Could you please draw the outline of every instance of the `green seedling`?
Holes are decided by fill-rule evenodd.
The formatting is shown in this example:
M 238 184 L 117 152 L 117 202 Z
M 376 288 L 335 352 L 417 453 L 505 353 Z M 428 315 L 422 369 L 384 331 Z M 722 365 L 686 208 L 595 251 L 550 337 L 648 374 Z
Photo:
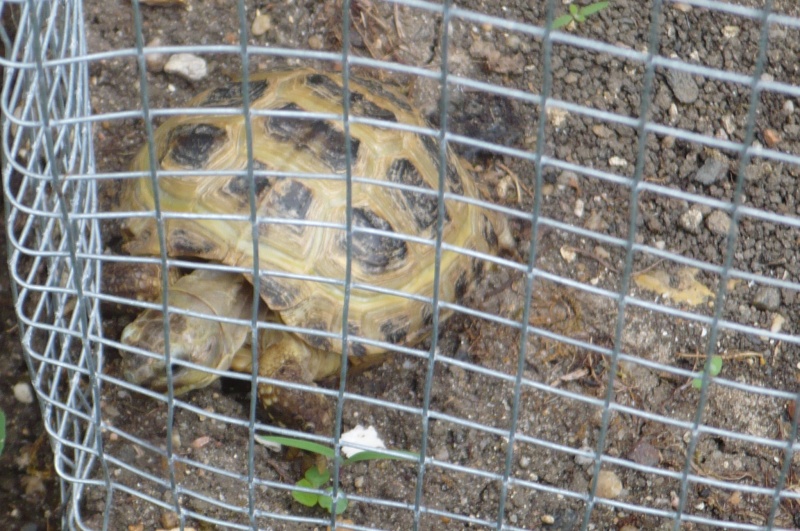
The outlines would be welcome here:
M 6 419 L 4 411 L 0 410 L 0 457 L 2 455 L 4 448 L 6 437 Z
M 569 13 L 556 18 L 553 22 L 553 29 L 559 29 L 566 26 L 574 21 L 576 24 L 585 22 L 586 18 L 599 12 L 606 8 L 608 5 L 609 1 L 602 1 L 580 7 L 574 4 L 569 5 Z
M 711 359 L 710 368 L 709 370 L 710 376 L 715 377 L 720 374 L 722 368 L 723 360 L 722 356 L 714 355 Z M 696 389 L 702 389 L 702 377 L 698 378 L 694 378 L 692 382 L 692 386 Z
M 323 489 L 327 494 L 320 494 L 296 490 L 292 490 L 292 497 L 298 502 L 306 506 L 311 507 L 318 505 L 329 512 L 335 511 L 338 516 L 346 510 L 348 503 L 347 499 L 343 497 L 337 500 L 335 510 L 333 506 L 333 500 L 331 496 L 332 488 Z M 276 436 L 263 436 L 262 440 L 302 450 L 322 456 L 329 460 L 333 459 L 335 455 L 333 448 L 306 440 Z M 329 468 L 322 470 L 316 465 L 309 468 L 305 473 L 304 478 L 296 482 L 296 486 L 311 489 L 322 489 L 331 480 L 331 472 Z M 342 467 L 356 462 L 370 460 L 402 460 L 406 458 L 377 451 L 362 451 L 342 461 Z M 412 452 L 401 452 L 409 458 L 418 459 L 419 455 Z

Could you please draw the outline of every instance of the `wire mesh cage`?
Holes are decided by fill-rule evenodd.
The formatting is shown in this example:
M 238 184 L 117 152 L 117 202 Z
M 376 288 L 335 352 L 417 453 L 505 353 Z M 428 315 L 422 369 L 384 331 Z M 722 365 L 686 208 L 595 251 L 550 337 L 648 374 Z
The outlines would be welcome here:
M 289 3 L 166 1 L 119 4 L 32 0 L 0 3 L 3 26 L 3 184 L 12 286 L 22 345 L 60 475 L 65 528 L 367 529 L 792 529 L 800 522 L 796 464 L 798 221 L 800 9 L 793 1 L 508 2 L 334 1 Z M 388 449 L 363 461 L 344 458 L 350 448 L 373 449 L 376 441 L 346 442 L 356 426 L 373 427 Z M 265 436 L 282 436 L 310 451 L 277 450 L 260 444 Z M 186 338 L 205 342 L 202 359 L 184 354 Z M 143 316 L 151 318 L 141 342 L 129 339 Z M 186 299 L 212 301 L 204 310 L 184 305 Z

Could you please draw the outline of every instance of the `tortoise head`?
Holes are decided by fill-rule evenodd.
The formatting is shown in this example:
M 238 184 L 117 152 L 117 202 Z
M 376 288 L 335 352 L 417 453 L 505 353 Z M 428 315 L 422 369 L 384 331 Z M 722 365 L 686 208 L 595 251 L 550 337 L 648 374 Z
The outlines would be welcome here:
M 229 368 L 234 352 L 225 346 L 224 333 L 219 323 L 178 314 L 170 314 L 169 325 L 169 343 L 173 388 L 176 395 L 210 385 L 219 375 L 175 362 L 188 362 L 204 367 L 221 370 Z M 146 310 L 124 329 L 121 339 L 123 344 L 149 351 L 160 356 L 151 357 L 129 352 L 123 352 L 123 373 L 126 380 L 160 392 L 166 392 L 168 374 L 164 356 L 165 348 L 163 320 L 161 311 Z

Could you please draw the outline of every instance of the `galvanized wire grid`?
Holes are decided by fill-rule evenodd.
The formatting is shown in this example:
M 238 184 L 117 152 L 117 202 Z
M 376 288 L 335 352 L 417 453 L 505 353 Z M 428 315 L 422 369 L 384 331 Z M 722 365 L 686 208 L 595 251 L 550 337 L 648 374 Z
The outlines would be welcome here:
M 762 79 L 770 23 L 800 29 L 800 19 L 773 13 L 769 0 L 762 10 L 709 0 L 692 0 L 685 3 L 760 22 L 759 54 L 752 77 L 690 64 L 659 56 L 660 14 L 668 3 L 653 1 L 646 52 L 632 50 L 454 7 L 410 0 L 399 2 L 441 16 L 445 24 L 454 19 L 490 24 L 544 40 L 544 65 L 549 68 L 553 43 L 585 48 L 645 65 L 639 120 L 551 98 L 551 73 L 546 70 L 540 94 L 527 93 L 447 74 L 447 32 L 443 32 L 441 72 L 434 72 L 347 55 L 349 6 L 344 5 L 343 55 L 248 46 L 244 2 L 237 2 L 241 31 L 240 45 L 164 47 L 163 52 L 239 53 L 246 73 L 251 53 L 324 60 L 400 71 L 518 99 L 537 107 L 539 113 L 536 151 L 528 152 L 472 139 L 447 132 L 447 91 L 442 91 L 441 130 L 418 130 L 448 142 L 471 145 L 533 162 L 536 169 L 536 190 L 541 190 L 543 167 L 567 170 L 630 190 L 629 238 L 625 240 L 541 217 L 539 194 L 528 213 L 487 204 L 508 215 L 530 220 L 534 228 L 551 227 L 625 250 L 623 278 L 619 292 L 607 291 L 535 268 L 537 246 L 532 244 L 526 265 L 491 257 L 498 264 L 526 274 L 526 305 L 520 323 L 433 299 L 434 306 L 453 308 L 519 330 L 528 321 L 534 279 L 543 278 L 617 301 L 614 348 L 605 348 L 529 326 L 525 333 L 553 338 L 608 357 L 610 363 L 608 390 L 603 401 L 552 387 L 523 377 L 527 340 L 519 342 L 517 372 L 513 376 L 409 347 L 394 348 L 401 353 L 429 359 L 422 408 L 386 403 L 346 391 L 343 382 L 337 391 L 324 391 L 338 399 L 336 445 L 340 433 L 344 399 L 362 401 L 419 416 L 422 430 L 414 503 L 405 504 L 348 493 L 348 499 L 412 513 L 417 528 L 425 515 L 437 515 L 478 528 L 513 529 L 539 528 L 539 521 L 512 526 L 505 516 L 508 490 L 517 487 L 583 501 L 582 529 L 587 529 L 597 504 L 671 520 L 674 530 L 691 523 L 740 529 L 772 528 L 781 499 L 800 499 L 787 485 L 797 429 L 796 415 L 789 440 L 763 438 L 706 426 L 702 422 L 708 394 L 708 361 L 694 419 L 688 421 L 627 407 L 613 401 L 614 379 L 619 362 L 632 362 L 687 378 L 698 375 L 638 358 L 620 350 L 626 308 L 640 308 L 709 326 L 706 354 L 714 354 L 720 330 L 729 330 L 797 345 L 798 338 L 727 320 L 722 315 L 727 278 L 794 290 L 798 284 L 732 268 L 739 219 L 750 218 L 800 229 L 799 219 L 741 205 L 746 163 L 756 156 L 800 167 L 800 157 L 752 146 L 759 96 L 766 91 L 800 98 L 800 87 Z M 256 506 L 257 486 L 285 491 L 292 486 L 262 479 L 255 474 L 253 434 L 263 431 L 284 432 L 257 422 L 255 395 L 251 400 L 249 419 L 207 413 L 182 399 L 141 390 L 103 372 L 105 350 L 122 346 L 101 333 L 100 301 L 112 299 L 98 291 L 103 252 L 99 225 L 109 214 L 97 215 L 97 180 L 130 176 L 126 173 L 102 174 L 95 171 L 91 130 L 95 121 L 137 117 L 145 119 L 153 163 L 152 118 L 188 111 L 151 108 L 148 100 L 139 5 L 134 2 L 137 48 L 87 55 L 81 2 L 29 2 L 0 2 L 20 5 L 21 15 L 16 41 L 4 34 L 8 56 L 1 62 L 7 73 L 2 91 L 4 178 L 13 287 L 23 346 L 61 477 L 66 527 L 84 529 L 80 503 L 88 487 L 100 487 L 110 508 L 124 492 L 178 514 L 182 528 L 189 518 L 243 530 L 268 520 L 326 525 L 337 520 L 266 513 Z M 740 144 L 647 121 L 656 68 L 671 69 L 740 85 L 752 90 L 744 143 Z M 681 482 L 677 505 L 672 510 L 596 497 L 596 478 L 587 494 L 512 476 L 515 442 L 594 460 L 594 479 L 603 465 L 614 465 Z M 639 197 L 643 192 L 683 199 L 728 212 L 732 221 L 723 265 L 714 265 L 635 242 Z M 665 135 L 740 154 L 733 204 L 642 180 L 648 134 Z M 633 179 L 565 162 L 544 154 L 545 106 L 624 126 L 637 130 L 637 158 Z M 446 415 L 429 408 L 435 363 L 448 363 L 515 386 L 509 431 Z M 628 295 L 635 253 L 647 253 L 675 263 L 696 267 L 721 278 L 713 316 L 705 316 Z M 601 430 L 593 453 L 519 434 L 520 395 L 527 388 L 602 408 Z M 172 447 L 172 419 L 177 407 L 249 430 L 248 474 L 240 475 L 175 454 Z M 712 434 L 783 451 L 779 476 L 773 485 L 751 485 L 712 479 L 692 472 L 691 457 L 701 435 Z M 690 432 L 686 463 L 681 471 L 641 465 L 603 452 L 614 411 Z M 437 460 L 428 454 L 428 425 L 433 418 L 508 438 L 504 472 L 500 474 Z M 433 466 L 501 483 L 499 510 L 494 519 L 483 519 L 438 508 L 422 494 L 425 474 Z M 122 55 L 137 58 L 142 74 L 142 112 L 96 115 L 89 108 L 88 67 L 93 61 Z M 158 448 L 102 420 L 100 398 L 108 385 L 137 391 L 168 404 L 166 448 Z M 686 505 L 689 491 L 701 484 L 770 499 L 767 526 L 697 516 Z M 238 506 L 183 487 L 175 471 L 179 463 L 238 480 L 247 489 L 248 505 Z M 167 459 L 169 480 L 153 476 L 103 452 L 104 429 Z M 179 496 L 189 496 L 245 516 L 250 525 L 222 521 L 181 505 Z M 171 502 L 151 496 L 117 480 L 111 468 L 135 474 L 172 492 Z M 766 397 L 797 401 L 793 393 L 719 379 L 715 384 Z M 256 209 L 252 197 L 248 219 L 256 231 Z M 249 112 L 248 79 L 244 78 L 244 113 Z M 350 212 L 343 228 L 351 240 L 354 232 Z M 439 333 L 438 314 L 434 312 L 433 346 Z M 255 308 L 250 324 L 255 335 L 259 327 Z M 230 376 L 261 382 L 256 374 Z M 556 2 L 549 1 L 548 20 L 553 18 Z M 343 280 L 347 299 L 351 288 L 349 275 Z M 355 118 L 348 118 L 346 97 L 344 131 Z M 252 150 L 252 131 L 247 127 L 248 150 Z M 351 341 L 345 326 L 340 342 Z M 443 190 L 439 189 L 439 206 L 444 209 Z M 436 242 L 438 256 L 443 249 L 440 236 Z M 167 301 L 150 307 L 167 309 Z M 252 161 L 245 175 L 253 176 Z M 107 513 L 102 528 L 110 527 Z

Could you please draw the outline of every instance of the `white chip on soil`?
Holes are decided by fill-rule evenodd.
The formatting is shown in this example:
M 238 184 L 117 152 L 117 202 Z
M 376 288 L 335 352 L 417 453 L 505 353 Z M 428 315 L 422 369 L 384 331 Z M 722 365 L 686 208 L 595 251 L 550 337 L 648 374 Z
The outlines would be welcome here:
M 568 263 L 572 263 L 575 259 L 577 255 L 576 251 L 572 247 L 566 246 L 561 246 L 560 253 L 563 259 Z
M 366 428 L 359 424 L 351 430 L 342 434 L 340 440 L 342 444 L 342 453 L 348 458 L 366 450 L 358 449 L 343 444 L 349 442 L 377 449 L 386 449 L 384 442 L 378 436 L 377 432 L 373 426 Z
M 255 442 L 265 447 L 269 450 L 273 452 L 280 452 L 282 448 L 281 444 L 264 439 L 263 437 L 257 436 L 255 438 Z
M 30 385 L 24 382 L 21 382 L 13 386 L 13 393 L 16 399 L 20 402 L 26 404 L 31 404 L 34 400 L 33 392 Z
M 255 36 L 260 36 L 264 34 L 271 29 L 271 19 L 269 15 L 261 13 L 257 9 L 256 16 L 251 27 L 251 33 Z
M 164 71 L 168 73 L 178 75 L 192 81 L 197 81 L 201 80 L 207 76 L 207 67 L 206 62 L 202 57 L 187 53 L 180 53 L 171 56 L 164 66 Z

